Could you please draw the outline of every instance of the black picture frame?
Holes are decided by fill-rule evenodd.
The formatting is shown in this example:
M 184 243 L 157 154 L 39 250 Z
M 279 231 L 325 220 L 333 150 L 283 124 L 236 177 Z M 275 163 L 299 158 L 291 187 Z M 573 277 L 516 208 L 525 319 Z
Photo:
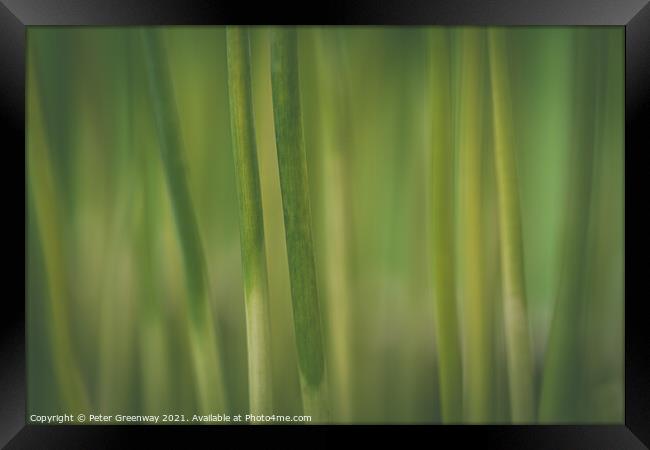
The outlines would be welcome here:
M 5 205 L 3 223 L 11 228 L 4 233 L 5 250 L 25 232 L 25 222 L 18 220 L 20 209 L 26 222 L 25 197 L 16 192 L 20 186 L 25 187 L 25 57 L 26 27 L 33 25 L 74 25 L 275 24 L 480 25 L 619 25 L 625 27 L 625 198 L 643 190 L 640 157 L 649 150 L 650 68 L 650 3 L 646 0 L 479 0 L 434 1 L 420 0 L 380 2 L 376 0 L 329 1 L 314 5 L 306 1 L 300 4 L 269 2 L 253 6 L 235 2 L 174 0 L 0 0 L 0 124 L 4 167 L 1 186 Z M 492 426 L 413 426 L 405 430 L 431 442 L 472 442 L 499 448 L 606 449 L 630 449 L 650 446 L 650 351 L 649 328 L 643 306 L 647 299 L 635 288 L 645 264 L 634 264 L 635 257 L 647 247 L 642 233 L 636 231 L 646 224 L 634 205 L 625 209 L 625 234 L 633 245 L 625 246 L 625 423 L 620 425 Z M 5 282 L 16 287 L 16 295 L 6 295 L 0 314 L 0 445 L 8 444 L 8 448 L 90 448 L 122 446 L 137 435 L 158 440 L 168 446 L 172 444 L 169 427 L 73 426 L 25 425 L 25 313 L 23 300 L 27 274 L 21 277 L 20 257 L 6 257 Z M 235 433 L 237 439 L 284 430 L 293 433 L 314 433 L 321 436 L 316 443 L 325 443 L 332 427 L 175 427 L 173 434 L 185 441 L 191 433 Z M 375 427 L 371 432 L 376 437 L 384 437 L 387 428 Z

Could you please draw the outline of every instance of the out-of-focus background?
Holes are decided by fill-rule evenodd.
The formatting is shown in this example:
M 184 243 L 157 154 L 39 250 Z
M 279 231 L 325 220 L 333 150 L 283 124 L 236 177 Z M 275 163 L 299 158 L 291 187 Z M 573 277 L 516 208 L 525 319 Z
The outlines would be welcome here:
M 183 260 L 160 155 L 140 43 L 136 28 L 29 27 L 28 36 L 27 144 L 26 148 L 28 392 L 28 414 L 71 413 L 69 398 L 101 414 L 195 414 L 199 400 L 191 370 Z M 441 420 L 431 261 L 431 159 L 431 29 L 411 27 L 309 27 L 298 29 L 301 90 L 317 270 L 334 420 L 359 423 L 435 423 Z M 539 419 L 551 422 L 623 422 L 624 143 L 623 138 L 624 28 L 528 28 L 507 29 L 507 60 L 521 210 L 525 276 L 537 403 L 542 398 L 544 370 L 549 360 L 563 363 L 561 382 L 573 387 L 558 415 Z M 248 403 L 246 334 L 235 177 L 229 118 L 225 35 L 224 27 L 167 27 L 158 29 L 170 71 L 179 119 L 189 189 L 206 259 L 212 309 L 228 399 L 228 414 L 247 413 Z M 252 86 L 265 227 L 271 314 L 273 385 L 273 409 L 276 414 L 302 414 L 273 120 L 270 71 L 270 28 L 251 27 Z M 501 277 L 487 40 L 482 38 L 479 63 L 470 67 L 462 59 L 463 29 L 449 28 L 454 154 L 467 126 L 459 112 L 462 76 L 473 69 L 481 84 L 476 106 L 482 128 L 480 221 L 485 300 L 489 305 L 494 365 L 490 422 L 510 422 L 501 297 Z M 457 295 L 461 341 L 474 314 Z M 457 197 L 467 176 L 456 163 L 452 196 Z M 464 259 L 454 258 L 461 282 Z M 457 225 L 461 206 L 448 211 Z M 460 226 L 454 240 L 463 240 Z

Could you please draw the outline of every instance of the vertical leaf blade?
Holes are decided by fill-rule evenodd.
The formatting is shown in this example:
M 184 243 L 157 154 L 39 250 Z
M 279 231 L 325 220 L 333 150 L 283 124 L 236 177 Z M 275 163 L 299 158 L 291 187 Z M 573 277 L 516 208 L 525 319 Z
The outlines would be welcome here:
M 438 345 L 442 416 L 444 423 L 460 422 L 462 418 L 462 368 L 455 286 L 455 271 L 453 217 L 453 173 L 454 158 L 452 142 L 452 123 L 451 90 L 451 62 L 449 30 L 435 29 L 431 33 L 431 83 L 433 91 L 432 100 L 432 240 L 433 285 L 436 326 L 436 337 Z
M 515 158 L 514 127 L 509 94 L 509 85 L 506 54 L 505 29 L 490 29 L 488 33 L 489 61 L 491 78 L 494 131 L 494 144 L 497 193 L 499 208 L 500 245 L 503 285 L 503 302 L 510 399 L 512 419 L 515 423 L 534 421 L 533 373 L 526 301 L 521 217 Z
M 272 413 L 271 392 L 270 315 L 268 301 L 268 286 L 265 247 L 263 212 L 253 114 L 249 31 L 240 27 L 234 28 L 229 27 L 226 32 L 227 46 L 229 97 L 231 119 L 231 128 L 239 205 L 240 235 L 246 307 L 249 384 L 249 399 L 251 414 Z
M 327 402 L 325 392 L 325 367 L 317 286 L 311 226 L 311 216 L 305 147 L 303 134 L 299 84 L 297 41 L 297 31 L 291 28 L 274 29 L 271 46 L 271 69 L 273 108 L 286 240 L 296 340 L 305 412 L 323 419 L 327 414 Z

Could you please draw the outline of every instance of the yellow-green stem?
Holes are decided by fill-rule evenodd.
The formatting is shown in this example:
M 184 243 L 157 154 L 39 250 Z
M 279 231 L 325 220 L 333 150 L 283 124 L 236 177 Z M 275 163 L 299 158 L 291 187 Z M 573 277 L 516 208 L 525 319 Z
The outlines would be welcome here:
M 485 31 L 475 28 L 464 28 L 461 32 L 461 82 L 460 89 L 459 172 L 460 231 L 459 248 L 461 263 L 459 278 L 460 293 L 463 303 L 465 344 L 464 375 L 464 419 L 471 423 L 484 423 L 491 419 L 491 394 L 493 387 L 493 310 L 485 291 L 485 278 L 483 244 L 483 200 L 482 196 L 483 148 L 483 87 Z
M 432 216 L 431 220 L 432 240 L 433 287 L 435 314 L 435 327 L 438 352 L 439 382 L 443 423 L 462 422 L 462 368 L 455 286 L 453 211 L 453 176 L 454 158 L 452 142 L 452 115 L 450 74 L 451 70 L 450 39 L 448 30 L 434 28 L 431 33 L 431 51 L 432 121 Z
M 336 422 L 349 422 L 351 415 L 351 356 L 350 347 L 351 313 L 349 291 L 349 254 L 347 246 L 348 226 L 345 215 L 349 193 L 345 167 L 345 157 L 350 145 L 345 132 L 349 121 L 349 106 L 347 102 L 347 80 L 343 73 L 344 69 L 343 56 L 340 48 L 341 42 L 328 45 L 328 38 L 337 39 L 321 30 L 316 30 L 312 35 L 314 42 L 316 70 L 318 83 L 321 87 L 319 94 L 321 160 L 323 169 L 321 178 L 323 195 L 325 240 L 328 244 L 325 254 L 327 281 L 327 292 L 325 304 L 327 309 L 329 365 L 333 395 L 332 409 L 336 414 Z
M 533 373 L 530 337 L 526 304 L 522 232 L 515 154 L 514 129 L 506 54 L 505 29 L 489 29 L 488 40 L 494 128 L 494 148 L 498 201 L 503 304 L 511 413 L 513 423 L 532 422 L 535 416 L 534 401 Z

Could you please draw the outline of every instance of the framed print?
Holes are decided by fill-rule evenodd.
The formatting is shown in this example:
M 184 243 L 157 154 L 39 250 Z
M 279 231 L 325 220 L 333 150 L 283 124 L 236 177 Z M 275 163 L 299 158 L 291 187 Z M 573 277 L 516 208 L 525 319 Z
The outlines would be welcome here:
M 142 433 L 167 445 L 186 433 L 265 435 L 278 431 L 323 436 L 340 428 L 365 430 L 379 438 L 394 430 L 503 448 L 643 448 L 649 444 L 648 341 L 642 295 L 635 293 L 640 267 L 632 258 L 643 249 L 642 219 L 626 200 L 642 192 L 639 156 L 647 146 L 650 66 L 650 8 L 645 1 L 582 0 L 528 4 L 506 0 L 489 3 L 460 1 L 453 9 L 441 2 L 381 3 L 361 1 L 306 9 L 290 22 L 282 9 L 199 2 L 33 1 L 2 0 L 0 97 L 6 166 L 5 193 L 25 222 L 7 208 L 8 242 L 24 235 L 24 295 L 7 295 L 3 308 L 0 440 L 10 448 L 119 446 Z M 8 272 L 9 284 L 21 277 Z M 21 185 L 25 196 L 12 194 Z

